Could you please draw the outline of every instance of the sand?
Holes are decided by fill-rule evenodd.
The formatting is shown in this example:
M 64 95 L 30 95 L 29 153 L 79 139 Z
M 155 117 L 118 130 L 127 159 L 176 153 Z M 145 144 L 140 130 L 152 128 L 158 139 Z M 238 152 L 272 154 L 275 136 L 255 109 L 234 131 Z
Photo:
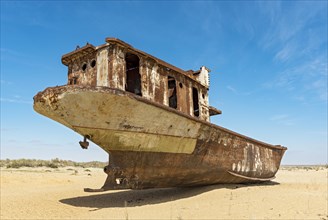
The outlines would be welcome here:
M 311 169 L 307 169 L 296 167 L 285 167 L 278 172 L 275 181 L 259 185 L 244 185 L 240 184 L 226 185 L 215 185 L 202 187 L 138 190 L 127 190 L 87 193 L 83 191 L 83 187 L 97 188 L 101 187 L 106 176 L 101 169 L 87 168 L 66 167 L 61 169 L 41 168 L 25 168 L 13 169 L 1 168 L 1 219 L 324 219 L 328 219 L 327 207 L 328 203 L 327 167 L 315 167 Z

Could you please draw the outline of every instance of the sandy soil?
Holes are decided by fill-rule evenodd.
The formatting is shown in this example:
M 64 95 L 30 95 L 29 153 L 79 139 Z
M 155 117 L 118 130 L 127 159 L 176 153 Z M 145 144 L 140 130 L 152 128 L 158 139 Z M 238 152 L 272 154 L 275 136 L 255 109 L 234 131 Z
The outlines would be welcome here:
M 142 219 L 328 219 L 327 207 L 328 201 L 327 168 L 322 167 L 307 170 L 295 167 L 285 167 L 278 172 L 275 181 L 260 185 L 243 185 L 239 184 L 229 185 L 218 185 L 202 187 L 161 189 L 108 191 L 99 193 L 87 193 L 83 191 L 83 187 L 97 188 L 101 187 L 106 176 L 101 169 L 87 168 L 66 167 L 61 169 L 41 168 L 30 168 L 11 169 L 1 168 L 1 219 Z

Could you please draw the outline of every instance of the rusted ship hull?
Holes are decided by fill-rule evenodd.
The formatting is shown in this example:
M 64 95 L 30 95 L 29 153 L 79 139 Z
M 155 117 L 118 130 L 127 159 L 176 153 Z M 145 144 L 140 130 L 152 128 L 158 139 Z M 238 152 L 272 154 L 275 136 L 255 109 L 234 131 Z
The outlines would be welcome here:
M 107 180 L 101 190 L 133 188 L 138 189 L 156 187 L 165 187 L 203 185 L 221 183 L 237 183 L 267 181 L 273 179 L 280 165 L 281 160 L 286 148 L 279 146 L 267 144 L 236 133 L 155 102 L 122 90 L 105 87 L 71 86 L 62 86 L 45 89 L 34 97 L 34 110 L 70 128 L 80 134 L 85 136 L 109 153 L 109 164 L 104 170 L 108 175 Z

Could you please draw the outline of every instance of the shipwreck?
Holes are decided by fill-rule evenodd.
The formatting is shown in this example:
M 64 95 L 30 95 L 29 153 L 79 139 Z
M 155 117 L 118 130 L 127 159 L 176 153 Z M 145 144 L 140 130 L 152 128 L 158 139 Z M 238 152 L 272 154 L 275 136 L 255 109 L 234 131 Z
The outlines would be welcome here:
M 209 89 L 209 69 L 204 66 L 195 71 L 191 70 L 185 71 L 140 50 L 116 38 L 106 38 L 106 43 L 96 47 L 90 44 L 84 46 L 62 56 L 62 63 L 68 67 L 68 80 L 67 85 L 46 88 L 34 96 L 34 107 L 35 111 L 66 126 L 83 136 L 84 140 L 80 142 L 81 148 L 88 148 L 89 140 L 95 143 L 109 154 L 109 164 L 104 168 L 107 178 L 103 186 L 99 189 L 84 189 L 88 191 L 102 191 L 116 189 L 139 189 L 161 187 L 191 186 L 224 183 L 252 183 L 272 180 L 279 168 L 281 160 L 287 148 L 279 145 L 272 145 L 248 137 L 210 123 L 210 117 L 221 113 L 221 111 L 209 105 L 208 93 Z

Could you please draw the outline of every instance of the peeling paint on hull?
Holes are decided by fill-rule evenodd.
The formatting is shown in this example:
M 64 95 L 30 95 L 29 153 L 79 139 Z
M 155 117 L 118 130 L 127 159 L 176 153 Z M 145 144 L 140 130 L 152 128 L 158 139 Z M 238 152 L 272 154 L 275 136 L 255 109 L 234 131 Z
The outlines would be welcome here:
M 102 190 L 131 188 L 136 189 L 160 187 L 203 185 L 221 183 L 236 183 L 266 181 L 273 178 L 279 167 L 283 155 L 286 149 L 285 147 L 270 145 L 236 133 L 147 99 L 121 90 L 104 87 L 78 86 L 62 86 L 45 89 L 34 97 L 34 110 L 68 127 L 84 136 L 88 135 L 92 141 L 109 153 L 109 165 L 104 169 L 108 176 Z

